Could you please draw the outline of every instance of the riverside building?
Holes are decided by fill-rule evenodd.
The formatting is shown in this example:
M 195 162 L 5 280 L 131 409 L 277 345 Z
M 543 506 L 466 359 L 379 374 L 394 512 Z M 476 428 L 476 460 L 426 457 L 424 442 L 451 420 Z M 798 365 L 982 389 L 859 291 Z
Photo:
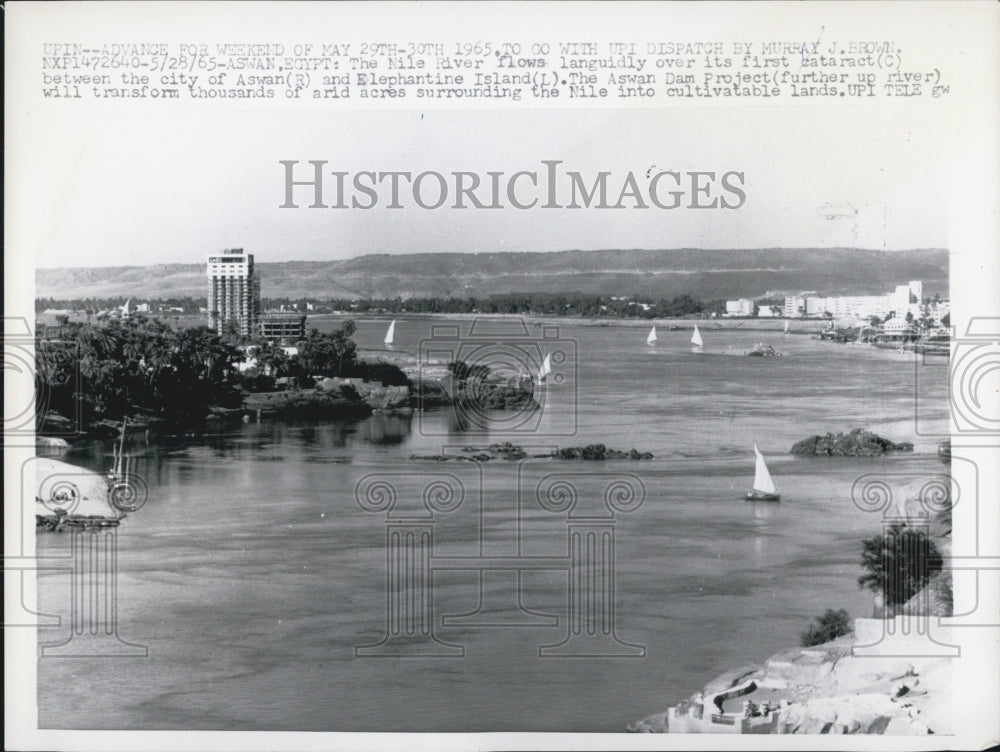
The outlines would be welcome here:
M 226 332 L 232 324 L 235 332 L 242 336 L 248 337 L 257 333 L 260 305 L 259 281 L 254 270 L 254 256 L 239 249 L 226 249 L 222 253 L 209 256 L 207 266 L 208 288 L 208 310 L 209 326 L 220 335 Z
M 306 315 L 294 312 L 273 312 L 259 315 L 259 336 L 264 339 L 286 345 L 292 345 L 305 337 Z

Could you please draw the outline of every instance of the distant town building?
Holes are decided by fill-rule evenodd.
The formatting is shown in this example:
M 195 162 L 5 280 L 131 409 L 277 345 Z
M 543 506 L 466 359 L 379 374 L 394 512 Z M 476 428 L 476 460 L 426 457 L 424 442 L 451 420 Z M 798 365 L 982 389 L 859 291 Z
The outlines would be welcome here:
M 750 317 L 754 315 L 755 309 L 755 304 L 753 300 L 749 299 L 740 299 L 736 300 L 726 300 L 726 311 L 725 316 L 730 317 Z
M 263 338 L 272 341 L 293 343 L 305 338 L 306 318 L 304 314 L 292 312 L 274 312 L 260 315 L 258 325 L 258 334 Z
M 823 316 L 828 309 L 828 305 L 827 298 L 815 297 L 807 297 L 805 300 L 805 316 Z
M 847 318 L 868 319 L 874 316 L 885 318 L 891 315 L 903 320 L 909 312 L 917 320 L 926 314 L 937 321 L 947 311 L 948 301 L 939 301 L 933 304 L 923 304 L 922 299 L 922 282 L 914 280 L 904 285 L 898 285 L 893 291 L 883 295 L 823 297 L 804 294 L 785 297 L 784 315 L 791 318 L 804 316 L 821 317 L 828 314 L 837 319 Z
M 950 314 L 950 301 L 936 301 L 929 306 L 929 314 L 935 326 L 942 326 L 944 316 Z
M 784 316 L 787 318 L 793 318 L 805 315 L 805 298 L 800 296 L 786 296 L 784 304 Z
M 235 331 L 242 336 L 250 336 L 256 333 L 260 306 L 259 281 L 254 272 L 254 257 L 240 249 L 228 249 L 219 254 L 209 256 L 207 266 L 208 288 L 208 310 L 209 326 L 219 334 L 225 333 L 230 325 L 235 325 Z

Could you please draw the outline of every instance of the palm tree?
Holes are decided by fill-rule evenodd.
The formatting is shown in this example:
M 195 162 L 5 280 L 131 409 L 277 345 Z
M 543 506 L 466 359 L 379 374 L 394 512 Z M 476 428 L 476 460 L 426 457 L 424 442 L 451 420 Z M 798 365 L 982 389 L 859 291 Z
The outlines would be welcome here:
M 287 365 L 289 359 L 284 349 L 270 341 L 264 341 L 259 343 L 251 349 L 250 353 L 252 358 L 256 361 L 258 367 L 266 376 L 278 376 Z

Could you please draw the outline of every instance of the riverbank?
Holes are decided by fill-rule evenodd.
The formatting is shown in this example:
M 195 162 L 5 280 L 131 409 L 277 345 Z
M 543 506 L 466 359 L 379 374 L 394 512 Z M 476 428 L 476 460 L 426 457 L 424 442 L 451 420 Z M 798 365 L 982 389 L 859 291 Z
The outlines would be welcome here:
M 713 699 L 721 695 L 737 696 L 745 708 L 776 708 L 769 733 L 804 734 L 871 734 L 904 735 L 952 734 L 958 731 L 951 702 L 953 683 L 950 658 L 935 656 L 854 655 L 851 648 L 870 639 L 877 641 L 882 624 L 880 620 L 858 619 L 855 632 L 816 647 L 786 649 L 768 658 L 763 665 L 750 665 L 722 673 L 689 698 L 667 710 L 630 723 L 627 730 L 640 733 L 674 733 L 689 732 L 726 733 L 733 724 L 726 724 Z M 743 710 L 731 715 L 727 707 L 725 717 L 739 719 Z

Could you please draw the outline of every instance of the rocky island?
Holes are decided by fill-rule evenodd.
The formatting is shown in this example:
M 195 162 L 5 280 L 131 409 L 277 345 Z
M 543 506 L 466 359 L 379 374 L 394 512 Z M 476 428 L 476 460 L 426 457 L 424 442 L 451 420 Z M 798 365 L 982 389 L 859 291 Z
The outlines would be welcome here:
M 747 354 L 748 357 L 780 357 L 781 353 L 776 350 L 773 346 L 763 343 L 759 343 L 754 349 L 750 350 Z
M 860 428 L 856 428 L 846 434 L 842 433 L 811 436 L 798 442 L 792 446 L 790 453 L 797 455 L 836 456 L 876 456 L 892 451 L 913 451 L 913 444 L 909 442 L 896 443 L 871 432 Z
M 410 460 L 431 460 L 436 461 L 459 460 L 488 461 L 496 459 L 517 460 L 528 458 L 545 459 L 602 461 L 615 459 L 646 460 L 651 459 L 655 456 L 649 452 L 640 452 L 634 448 L 628 451 L 609 449 L 602 444 L 597 444 L 580 447 L 567 447 L 547 453 L 528 455 L 521 446 L 505 442 L 484 447 L 468 446 L 461 449 L 462 454 L 448 455 L 411 455 Z

